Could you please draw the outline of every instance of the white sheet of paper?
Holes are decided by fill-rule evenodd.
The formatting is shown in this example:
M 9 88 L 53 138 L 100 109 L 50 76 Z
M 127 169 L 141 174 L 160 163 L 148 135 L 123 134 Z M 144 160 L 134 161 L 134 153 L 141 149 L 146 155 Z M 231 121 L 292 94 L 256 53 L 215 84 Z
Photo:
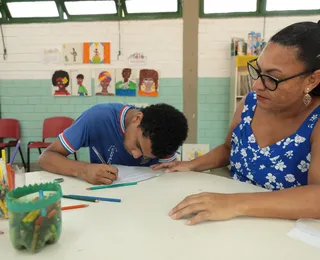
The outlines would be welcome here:
M 47 48 L 43 50 L 43 60 L 44 64 L 60 64 L 61 62 L 61 53 L 58 48 Z
M 287 235 L 293 238 L 297 239 L 315 247 L 320 248 L 320 222 L 319 220 L 311 219 L 301 219 L 297 220 L 295 228 L 289 231 Z
M 320 248 L 320 237 L 313 236 L 306 233 L 296 228 L 293 228 L 293 229 L 289 231 L 287 235 L 291 237 L 299 240 L 307 244 L 314 246 L 318 248 Z
M 113 184 L 121 183 L 134 182 L 138 182 L 150 179 L 156 177 L 160 175 L 158 172 L 153 172 L 153 170 L 147 167 L 137 167 L 129 166 L 117 165 L 113 165 L 118 168 L 118 178 Z
M 41 183 L 51 182 L 58 178 L 63 178 L 64 182 L 60 183 L 62 190 L 64 194 L 77 194 L 80 189 L 84 191 L 89 187 L 93 185 L 81 179 L 77 178 L 60 175 L 50 173 L 43 171 L 39 172 L 34 172 L 26 173 L 25 176 L 26 185 Z M 122 183 L 135 182 L 139 182 L 147 180 L 155 177 L 160 175 L 159 172 L 154 172 L 151 168 L 147 167 L 131 167 L 127 166 L 113 165 L 118 168 L 119 172 L 118 173 L 118 179 L 112 184 Z

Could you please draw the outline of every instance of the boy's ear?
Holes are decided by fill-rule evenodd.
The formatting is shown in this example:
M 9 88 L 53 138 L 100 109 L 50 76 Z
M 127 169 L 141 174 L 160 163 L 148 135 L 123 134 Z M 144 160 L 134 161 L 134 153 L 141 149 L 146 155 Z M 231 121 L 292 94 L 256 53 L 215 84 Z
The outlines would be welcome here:
M 143 113 L 141 112 L 139 112 L 133 117 L 132 122 L 133 123 L 140 124 L 141 121 L 143 117 Z

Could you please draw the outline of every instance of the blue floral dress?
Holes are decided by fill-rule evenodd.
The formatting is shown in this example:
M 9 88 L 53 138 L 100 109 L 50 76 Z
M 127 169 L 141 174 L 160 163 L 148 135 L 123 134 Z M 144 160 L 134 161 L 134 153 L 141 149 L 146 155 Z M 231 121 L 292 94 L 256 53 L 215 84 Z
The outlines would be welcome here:
M 308 171 L 311 159 L 311 145 L 309 140 L 315 125 L 320 115 L 320 105 L 312 112 L 295 133 L 267 147 L 260 148 L 255 139 L 251 126 L 251 122 L 254 114 L 257 101 L 255 92 L 252 92 L 247 95 L 242 113 L 240 124 L 233 130 L 231 141 L 232 147 L 230 156 L 231 174 L 232 178 L 244 182 L 246 182 L 272 190 L 278 190 L 303 185 L 307 185 L 308 179 Z

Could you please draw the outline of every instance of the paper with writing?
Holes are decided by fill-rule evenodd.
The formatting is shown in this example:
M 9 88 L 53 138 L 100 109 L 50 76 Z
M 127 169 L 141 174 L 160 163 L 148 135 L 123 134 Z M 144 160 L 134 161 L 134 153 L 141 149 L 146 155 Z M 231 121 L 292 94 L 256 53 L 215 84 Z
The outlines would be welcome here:
M 118 179 L 112 183 L 114 184 L 121 183 L 134 182 L 138 182 L 150 179 L 151 178 L 159 176 L 159 172 L 153 172 L 153 170 L 148 167 L 137 167 L 129 166 L 117 165 L 113 165 L 118 168 Z

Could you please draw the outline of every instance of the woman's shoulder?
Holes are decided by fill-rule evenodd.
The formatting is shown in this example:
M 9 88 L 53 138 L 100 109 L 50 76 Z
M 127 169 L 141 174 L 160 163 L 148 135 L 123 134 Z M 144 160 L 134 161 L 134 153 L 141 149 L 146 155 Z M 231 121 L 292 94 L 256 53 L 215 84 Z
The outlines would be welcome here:
M 255 92 L 250 92 L 243 96 L 242 98 L 237 104 L 230 127 L 232 130 L 233 131 L 241 122 L 244 117 L 248 116 L 252 116 L 254 112 L 255 108 L 256 100 L 256 96 Z
M 256 92 L 252 91 L 253 92 L 249 92 L 244 98 L 245 98 L 245 104 L 250 105 L 250 104 L 255 105 L 256 105 L 257 101 L 257 97 Z
M 253 117 L 255 110 L 257 102 L 256 92 L 250 92 L 245 96 L 243 97 L 241 111 L 241 117 L 243 118 L 248 116 Z
M 317 102 L 317 104 L 310 114 L 309 113 L 308 120 L 308 127 L 313 129 L 310 140 L 310 141 L 312 144 L 315 139 L 319 139 L 320 137 L 320 102 Z
M 246 111 L 249 107 L 253 107 L 255 106 L 257 101 L 256 98 L 256 93 L 254 92 L 250 92 L 248 93 L 242 97 L 242 98 L 237 104 L 235 113 L 240 112 L 239 114 Z

